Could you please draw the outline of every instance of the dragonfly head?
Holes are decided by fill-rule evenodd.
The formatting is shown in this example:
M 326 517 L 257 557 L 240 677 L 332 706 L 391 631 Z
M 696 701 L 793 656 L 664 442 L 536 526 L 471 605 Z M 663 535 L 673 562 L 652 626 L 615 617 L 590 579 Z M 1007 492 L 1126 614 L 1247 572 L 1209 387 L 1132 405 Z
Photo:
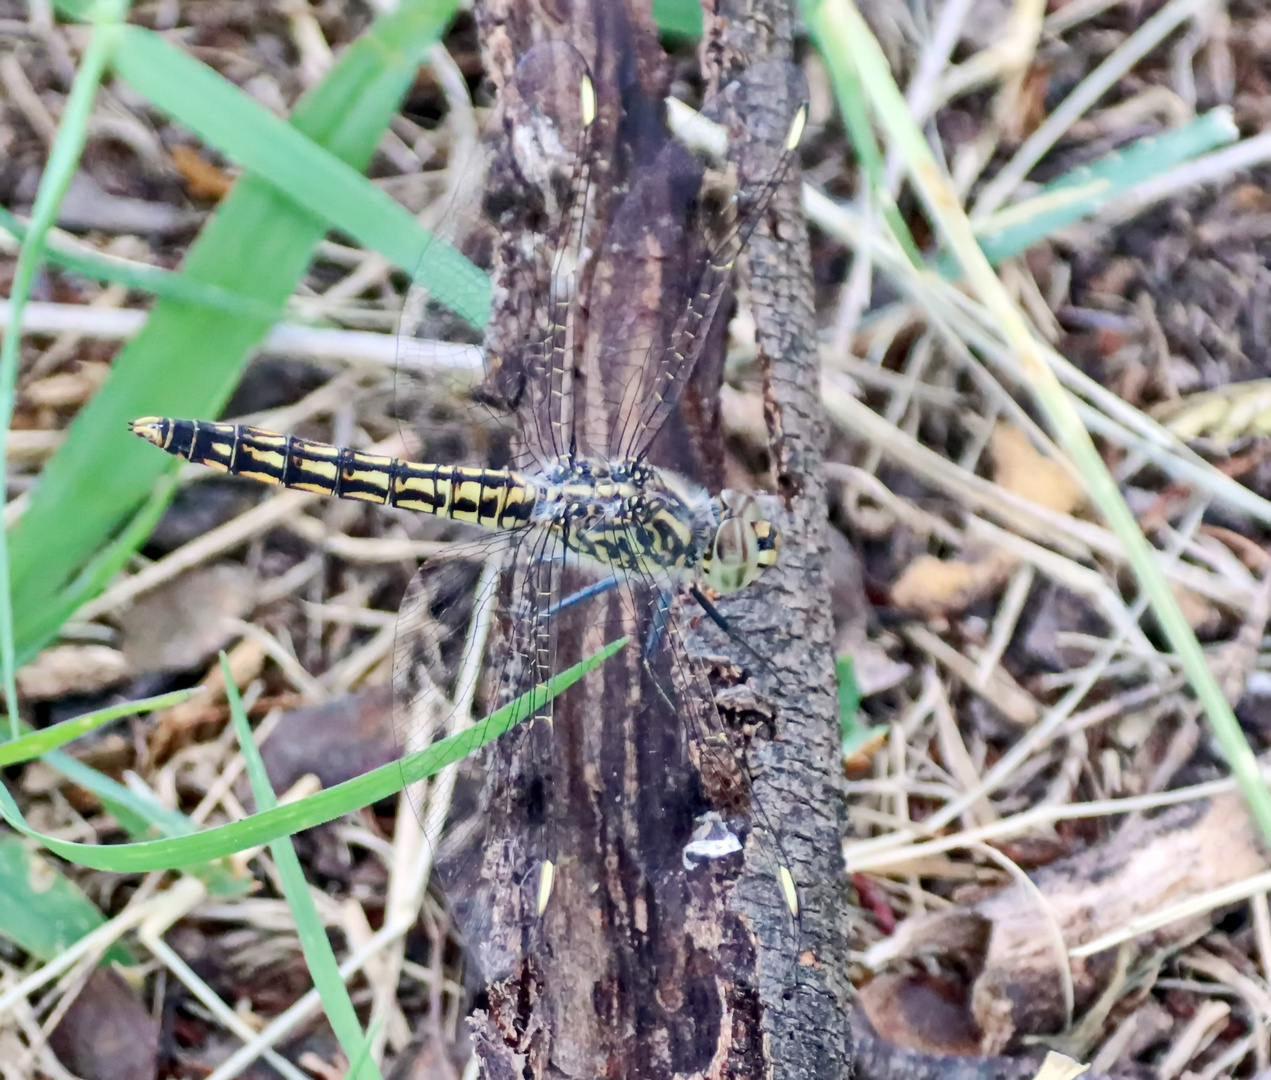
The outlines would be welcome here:
M 757 579 L 765 569 L 775 564 L 780 547 L 780 531 L 764 517 L 756 500 L 751 496 L 726 489 L 719 497 L 722 512 L 719 524 L 702 561 L 702 575 L 706 584 L 717 592 L 725 594 L 738 591 Z

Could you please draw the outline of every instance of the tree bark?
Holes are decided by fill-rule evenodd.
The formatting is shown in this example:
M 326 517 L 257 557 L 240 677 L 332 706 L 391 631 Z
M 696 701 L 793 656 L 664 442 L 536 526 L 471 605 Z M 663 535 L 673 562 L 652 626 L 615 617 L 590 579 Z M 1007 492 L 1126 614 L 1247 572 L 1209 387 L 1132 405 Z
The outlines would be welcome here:
M 694 634 L 691 646 L 735 684 L 720 693 L 727 738 L 746 767 L 749 783 L 727 775 L 732 755 L 684 743 L 705 729 L 658 689 L 672 679 L 691 692 L 695 676 L 667 668 L 666 651 L 647 656 L 637 642 L 557 703 L 552 729 L 560 751 L 545 819 L 525 823 L 562 855 L 555 891 L 542 917 L 515 873 L 495 892 L 488 1006 L 475 1020 L 474 1037 L 487 1077 L 847 1077 L 851 1071 L 841 848 L 844 820 L 825 558 L 826 503 L 820 468 L 822 438 L 810 267 L 795 175 L 789 175 L 742 257 L 756 315 L 782 548 L 778 566 L 720 607 L 749 653 L 715 633 Z M 486 69 L 500 88 L 512 81 L 517 61 L 534 42 L 559 38 L 573 44 L 590 64 L 600 102 L 593 184 L 597 251 L 606 227 L 640 207 L 664 208 L 671 196 L 640 172 L 652 128 L 642 110 L 659 106 L 667 81 L 655 26 L 637 0 L 562 3 L 487 0 L 476 13 Z M 666 252 L 668 234 L 634 223 L 626 252 L 658 251 L 615 272 L 590 263 L 580 276 L 580 331 L 596 341 L 579 373 L 580 396 L 600 412 L 617 400 L 646 351 L 613 343 L 667 335 L 685 282 L 693 236 Z M 726 334 L 720 317 L 680 408 L 649 456 L 718 490 L 722 463 L 718 400 Z M 736 0 L 707 17 L 701 54 L 708 84 L 719 88 L 768 60 L 791 59 L 791 13 L 779 0 Z M 517 230 L 529 229 L 532 215 L 508 199 L 487 352 L 513 369 L 546 286 Z M 789 69 L 769 64 L 769 83 L 728 101 L 728 128 L 770 162 L 785 140 L 792 106 Z M 699 809 L 727 802 L 731 793 L 751 819 L 744 860 L 686 870 L 682 857 Z M 647 633 L 651 615 L 617 589 L 566 620 L 559 639 L 562 657 L 625 632 Z M 787 910 L 774 873 L 775 851 L 793 874 L 802 907 L 796 921 Z M 650 294 L 666 299 L 640 322 Z M 524 773 L 525 761 L 507 761 L 506 776 Z M 779 847 L 763 838 L 767 825 L 777 825 Z
M 797 991 L 766 998 L 763 1020 L 777 1077 L 848 1077 L 852 1065 L 844 894 L 846 886 L 840 843 L 846 831 L 846 809 L 837 743 L 837 704 L 829 597 L 826 487 L 821 468 L 826 425 L 819 398 L 820 374 L 809 249 L 797 177 L 788 178 L 765 223 L 751 239 L 744 258 L 756 323 L 760 362 L 765 374 L 765 408 L 785 542 L 777 568 L 753 591 L 739 593 L 727 611 L 747 640 L 760 641 L 777 677 L 764 679 L 764 690 L 778 705 L 778 739 L 758 750 L 751 770 L 761 799 L 780 823 L 784 848 L 800 891 L 800 964 Z M 762 61 L 793 61 L 792 12 L 784 0 L 721 0 L 705 25 L 704 63 L 710 80 L 721 83 Z M 785 137 L 785 118 L 759 95 L 743 126 L 753 137 L 770 143 Z M 749 890 L 741 889 L 738 903 L 757 927 L 774 913 L 752 905 Z

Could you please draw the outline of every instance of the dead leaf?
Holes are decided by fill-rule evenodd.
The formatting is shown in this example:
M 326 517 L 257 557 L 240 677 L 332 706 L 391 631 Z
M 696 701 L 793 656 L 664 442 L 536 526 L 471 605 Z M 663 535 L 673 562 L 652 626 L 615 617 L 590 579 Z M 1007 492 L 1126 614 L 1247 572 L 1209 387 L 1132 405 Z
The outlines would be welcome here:
M 938 912 L 912 915 L 897 925 L 894 933 L 870 946 L 863 954 L 863 964 L 872 970 L 879 970 L 886 966 L 938 957 L 942 962 L 973 971 L 977 970 L 988 944 L 992 924 L 967 907 L 952 907 Z M 852 879 L 855 884 L 867 875 L 857 874 Z
M 1255 379 L 1232 383 L 1213 389 L 1166 400 L 1149 410 L 1150 415 L 1179 438 L 1188 441 L 1204 437 L 1225 448 L 1244 436 L 1271 434 L 1271 379 Z
M 60 645 L 43 650 L 29 663 L 16 671 L 19 695 L 26 700 L 52 700 L 72 694 L 82 695 L 93 694 L 125 681 L 132 672 L 123 653 L 104 645 Z
M 48 429 L 33 429 L 17 430 L 11 429 L 6 438 L 6 448 L 11 464 L 32 468 L 41 464 L 57 450 L 65 440 L 65 432 Z
M 1218 607 L 1201 595 L 1174 582 L 1170 582 L 1170 589 L 1189 627 L 1194 633 L 1206 637 L 1212 637 L 1222 626 L 1223 616 Z
M 174 749 L 188 741 L 189 733 L 199 725 L 211 719 L 223 719 L 222 705 L 225 700 L 225 687 L 221 664 L 214 663 L 193 695 L 176 706 L 155 713 L 155 728 L 150 740 L 150 751 L 155 760 L 165 760 Z M 263 644 L 253 636 L 238 643 L 228 654 L 229 666 L 236 686 L 240 689 L 257 676 L 264 667 L 265 653 Z
M 894 1046 L 926 1053 L 968 1056 L 978 1054 L 979 1036 L 970 1012 L 966 985 L 950 976 L 915 971 L 911 973 L 882 974 L 858 990 L 858 1004 L 879 1037 Z
M 185 179 L 190 194 L 195 197 L 216 200 L 223 198 L 233 186 L 234 178 L 224 171 L 204 160 L 195 149 L 186 145 L 180 144 L 173 147 L 171 153 L 173 164 Z
M 1102 843 L 1032 873 L 1032 886 L 1016 883 L 977 903 L 975 911 L 993 924 L 982 972 L 975 983 L 971 1005 L 983 1037 L 981 1053 L 996 1054 L 1020 1037 L 1059 1029 L 1068 1018 L 1062 992 L 1063 967 L 1071 974 L 1077 1011 L 1084 1011 L 1115 975 L 1118 946 L 1089 955 L 1068 954 L 1044 928 L 1047 919 L 1068 949 L 1100 940 L 1130 925 L 1144 924 L 1143 932 L 1119 945 L 1129 963 L 1142 956 L 1168 956 L 1208 930 L 1217 913 L 1207 911 L 1157 927 L 1146 922 L 1156 911 L 1235 884 L 1264 871 L 1267 864 L 1245 806 L 1236 794 L 1223 794 L 1205 802 L 1173 807 L 1150 819 L 1133 819 Z
M 399 750 L 392 722 L 392 694 L 386 687 L 362 693 L 346 695 L 324 704 L 292 709 L 283 715 L 261 751 L 271 781 L 277 790 L 288 788 L 305 774 L 316 774 L 324 787 L 331 787 L 398 758 Z
M 1124 295 L 1139 273 L 1139 262 L 1127 257 L 1114 258 L 1107 259 L 1102 268 L 1093 274 L 1090 283 L 1090 291 L 1108 295 Z
M 247 613 L 255 603 L 256 576 L 238 564 L 221 563 L 194 570 L 164 584 L 142 596 L 118 616 L 121 633 L 121 647 L 130 664 L 139 672 L 184 671 L 200 667 L 238 632 L 232 622 Z
M 49 1037 L 49 1044 L 59 1061 L 82 1080 L 145 1080 L 157 1075 L 159 1025 L 131 985 L 111 968 L 99 968 L 94 972 Z
M 1084 503 L 1084 494 L 1078 482 L 1064 465 L 1040 454 L 1021 430 L 1004 421 L 996 424 L 991 441 L 991 451 L 994 462 L 994 480 L 999 486 L 1040 506 L 1063 513 L 1072 513 Z
M 983 553 L 974 560 L 941 560 L 933 556 L 920 556 L 909 565 L 891 589 L 890 601 L 896 608 L 924 617 L 954 614 L 991 595 L 1004 585 L 1018 562 L 1015 556 L 996 549 Z
M 83 405 L 103 385 L 110 373 L 111 365 L 100 362 L 81 362 L 74 371 L 60 372 L 39 379 L 23 387 L 22 396 L 24 405 L 34 408 L 49 408 L 59 410 L 71 409 Z
M 66 194 L 58 207 L 58 225 L 72 231 L 97 231 L 126 235 L 146 235 L 157 238 L 183 233 L 202 224 L 202 212 L 182 209 L 167 203 L 111 194 L 84 169 L 75 172 Z
M 1042 1066 L 1034 1076 L 1034 1080 L 1072 1080 L 1089 1069 L 1089 1065 L 1077 1062 L 1072 1059 L 1050 1050 L 1046 1056 Z

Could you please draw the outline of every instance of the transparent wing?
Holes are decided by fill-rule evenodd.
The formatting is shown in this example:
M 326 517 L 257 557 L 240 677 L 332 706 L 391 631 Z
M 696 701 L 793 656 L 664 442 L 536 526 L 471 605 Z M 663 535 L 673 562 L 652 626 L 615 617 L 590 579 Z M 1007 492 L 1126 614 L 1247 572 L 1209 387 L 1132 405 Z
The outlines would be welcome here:
M 704 252 L 695 220 L 703 173 L 700 163 L 680 143 L 667 142 L 650 165 L 638 172 L 608 227 L 589 291 L 588 340 L 581 363 L 588 376 L 588 389 L 603 400 L 584 412 L 580 440 L 588 452 L 622 458 L 634 440 L 633 426 L 640 422 L 652 392 L 666 395 L 676 373 L 654 370 L 661 348 L 673 338 L 677 316 L 693 286 Z M 687 375 L 700 352 L 687 359 L 681 373 Z
M 571 653 L 561 665 L 557 658 L 558 621 L 550 615 L 566 565 L 565 550 L 559 534 L 530 532 L 459 545 L 422 566 L 409 589 L 399 617 L 394 663 L 394 715 L 402 752 L 413 752 L 482 718 L 547 681 L 560 668 L 581 658 Z M 437 852 L 436 871 L 462 935 L 487 978 L 501 977 L 534 945 L 544 864 L 555 866 L 566 847 L 552 811 L 563 767 L 552 723 L 556 702 L 547 702 L 462 767 L 452 808 L 429 801 L 438 794 L 449 795 L 447 782 L 412 786 L 407 793 Z M 447 840 L 437 843 L 447 819 Z
M 775 153 L 766 153 L 751 140 L 731 139 L 728 158 L 713 160 L 704 171 L 695 202 L 697 228 L 708 236 L 703 255 L 696 264 L 698 268 L 682 275 L 670 309 L 676 316 L 660 347 L 651 347 L 617 382 L 623 393 L 614 410 L 615 422 L 609 450 L 618 457 L 641 458 L 676 409 L 713 333 L 724 333 L 721 321 L 734 266 L 749 238 L 762 221 L 795 156 L 806 113 L 806 92 L 800 72 L 790 64 L 756 65 L 705 108 L 704 115 L 721 114 L 728 106 L 745 111 L 747 99 L 775 81 L 787 84 L 791 105 L 785 139 Z M 673 143 L 667 150 L 666 175 L 688 177 L 683 148 Z M 627 349 L 613 348 L 608 364 L 623 364 L 629 355 Z M 745 145 L 745 155 L 731 148 Z
M 489 158 L 474 152 L 461 181 L 435 235 L 489 267 L 524 259 L 529 282 L 518 295 L 529 300 L 525 310 L 489 329 L 483 382 L 439 385 L 438 371 L 473 370 L 478 334 L 454 313 L 472 307 L 475 299 L 426 287 L 422 271 L 409 293 L 400 328 L 395 391 L 398 417 L 421 435 L 423 460 L 523 466 L 543 462 L 567 450 L 572 417 L 568 397 L 572 325 L 589 188 L 588 132 L 594 109 L 586 63 L 570 45 L 549 41 L 524 55 L 503 95 L 498 118 L 512 153 Z M 532 533 L 470 542 L 421 568 L 402 605 L 394 670 L 395 710 L 403 752 L 418 748 L 539 685 L 556 672 L 555 622 L 548 617 L 565 563 L 560 535 Z M 441 849 L 437 872 L 460 926 L 489 975 L 505 969 L 503 958 L 520 952 L 536 915 L 543 865 L 554 862 L 559 844 L 547 815 L 557 774 L 549 703 L 465 769 L 467 784 L 457 790 L 459 814 L 450 815 L 455 842 Z M 496 200 L 477 209 L 471 194 L 486 189 L 487 172 L 495 174 L 489 190 L 513 193 L 514 212 L 530 214 L 536 238 L 529 252 L 503 250 L 500 227 L 510 209 Z M 424 805 L 425 791 L 409 792 L 420 821 L 437 823 L 446 810 Z M 490 902 L 495 888 L 526 893 L 518 902 Z M 465 827 L 460 816 L 480 823 Z
M 548 42 L 531 49 L 517 66 L 516 93 L 523 108 L 514 111 L 512 147 L 525 174 L 547 197 L 547 215 L 552 225 L 544 231 L 545 242 L 539 246 L 548 262 L 547 288 L 542 305 L 547 329 L 540 342 L 530 340 L 533 367 L 527 372 L 526 398 L 521 410 L 523 439 L 538 449 L 540 460 L 572 453 L 575 448 L 574 420 L 575 336 L 579 314 L 575 302 L 583 269 L 583 246 L 588 227 L 591 186 L 592 142 L 596 112 L 595 89 L 587 63 L 578 51 L 565 42 Z
M 496 448 L 509 455 L 493 463 L 527 467 L 566 452 L 571 424 L 569 371 L 580 254 L 590 195 L 590 142 L 595 105 L 588 68 L 579 52 L 566 42 L 543 42 L 524 54 L 504 91 L 487 136 L 456 140 L 446 170 L 447 180 L 429 212 L 436 244 L 425 254 L 406 299 L 399 328 L 395 390 L 399 419 L 415 427 L 427 418 L 428 404 L 438 396 L 438 384 L 465 397 L 472 422 L 499 432 Z M 470 318 L 473 311 L 490 309 L 490 274 L 515 284 L 516 308 L 510 310 L 495 298 L 495 320 L 488 325 Z M 434 262 L 450 263 L 456 250 L 485 275 L 480 280 L 439 274 Z M 512 234 L 534 237 L 528 248 L 505 241 Z M 519 433 L 519 445 L 511 448 L 507 432 Z

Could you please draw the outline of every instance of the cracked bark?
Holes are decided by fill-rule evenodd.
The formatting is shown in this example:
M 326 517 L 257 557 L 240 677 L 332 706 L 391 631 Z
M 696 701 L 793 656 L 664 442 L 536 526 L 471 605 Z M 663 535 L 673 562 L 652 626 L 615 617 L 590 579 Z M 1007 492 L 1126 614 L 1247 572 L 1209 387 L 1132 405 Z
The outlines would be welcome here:
M 761 667 L 718 635 L 698 634 L 693 647 L 733 661 L 715 667 L 743 680 L 727 692 L 726 731 L 747 765 L 761 813 L 780 830 L 781 851 L 798 885 L 802 911 L 797 926 L 786 910 L 764 849 L 751 832 L 745 862 L 732 874 L 685 872 L 680 856 L 705 792 L 714 803 L 726 797 L 729 778 L 699 776 L 680 739 L 681 718 L 656 694 L 637 647 L 628 648 L 578 692 L 560 700 L 554 726 L 567 755 L 551 835 L 570 856 L 543 919 L 533 919 L 526 888 L 497 889 L 493 922 L 500 949 L 474 1035 L 486 1076 L 824 1078 L 851 1074 L 841 852 L 845 810 L 840 786 L 825 541 L 825 492 L 820 470 L 822 437 L 809 258 L 795 178 L 789 177 L 749 244 L 743 263 L 756 315 L 778 514 L 784 540 L 780 562 L 763 580 L 720 605 L 739 636 L 768 660 Z M 577 47 L 591 65 L 600 100 L 600 161 L 593 176 L 599 217 L 608 218 L 628 193 L 628 164 L 639 164 L 639 124 L 631 120 L 632 101 L 659 102 L 667 82 L 654 26 L 634 0 L 577 4 L 488 0 L 477 13 L 485 65 L 498 86 L 510 82 L 517 58 L 536 41 L 562 38 Z M 709 84 L 721 86 L 766 60 L 790 60 L 790 15 L 783 2 L 722 2 L 708 18 L 700 54 Z M 717 405 L 725 341 L 718 324 L 676 418 L 655 446 L 651 457 L 718 490 L 722 461 Z M 631 332 L 626 311 L 648 292 L 674 297 L 686 268 L 669 255 L 633 279 L 590 267 L 582 282 L 587 333 Z M 515 231 L 528 223 L 509 211 L 488 349 L 508 358 L 528 326 L 536 281 Z M 771 87 L 730 102 L 729 130 L 771 153 L 785 138 L 792 89 L 772 64 Z M 633 627 L 632 612 L 610 597 L 564 627 L 561 644 L 585 650 Z M 600 391 L 598 409 L 621 396 L 621 360 L 609 356 L 585 377 L 620 384 Z

